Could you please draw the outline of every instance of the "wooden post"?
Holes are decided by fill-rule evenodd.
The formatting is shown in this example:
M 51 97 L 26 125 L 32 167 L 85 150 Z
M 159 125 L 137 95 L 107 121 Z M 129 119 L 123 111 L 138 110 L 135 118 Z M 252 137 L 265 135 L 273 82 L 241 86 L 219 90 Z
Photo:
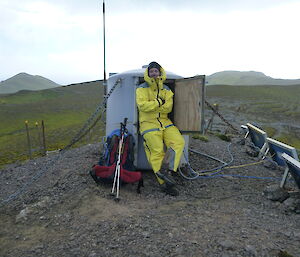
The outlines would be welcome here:
M 35 127 L 37 135 L 38 146 L 38 150 L 40 153 L 41 149 L 41 137 L 38 125 L 38 122 L 35 122 Z
M 38 135 L 39 153 L 40 152 L 43 157 L 44 154 L 42 139 L 42 135 L 41 130 L 38 125 L 39 125 L 37 121 L 35 124 L 37 133 Z
M 28 121 L 26 119 L 25 124 L 25 125 L 27 136 L 28 150 L 29 158 L 32 159 L 32 154 L 31 143 L 30 138 L 28 125 Z
M 46 156 L 46 144 L 45 133 L 45 129 L 44 122 L 43 119 L 41 123 L 42 129 L 42 137 L 43 151 L 43 156 Z

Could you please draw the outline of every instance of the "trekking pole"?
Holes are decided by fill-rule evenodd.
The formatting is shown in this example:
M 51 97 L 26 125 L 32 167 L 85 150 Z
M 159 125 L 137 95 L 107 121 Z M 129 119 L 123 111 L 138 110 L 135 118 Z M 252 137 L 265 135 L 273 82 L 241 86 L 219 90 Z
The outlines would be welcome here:
M 115 169 L 114 176 L 114 180 L 112 189 L 111 194 L 112 196 L 116 196 L 117 199 L 119 195 L 119 188 L 118 190 L 119 185 L 119 181 L 120 165 L 120 161 L 119 161 L 121 157 L 122 145 L 122 137 L 119 142 L 118 151 L 118 156 L 117 163 Z M 115 194 L 115 189 L 116 191 L 117 197 Z
M 115 200 L 118 201 L 119 199 L 120 181 L 121 163 L 121 155 L 123 147 L 124 138 L 126 130 L 127 117 L 126 119 L 125 117 L 124 122 L 125 123 L 121 123 L 120 132 L 120 134 L 121 138 L 119 142 L 118 153 L 118 157 L 114 175 L 114 180 L 112 189 L 111 193 L 114 197 L 114 193 L 116 189 L 116 195 Z
M 118 167 L 118 161 L 117 162 L 114 173 L 114 178 L 113 185 L 111 193 L 112 196 L 115 196 L 116 183 L 117 179 L 118 175 L 117 177 Z M 120 146 L 121 140 L 119 141 L 118 152 L 118 159 L 119 161 L 120 155 Z
M 114 178 L 113 185 L 111 193 L 112 196 L 115 196 L 116 183 L 117 179 L 118 167 L 120 156 L 120 151 L 121 139 L 119 140 L 118 151 L 118 157 L 114 173 Z M 120 131 L 120 136 L 121 134 L 121 129 Z
M 116 196 L 115 195 L 116 186 L 118 178 L 119 166 L 119 162 L 121 151 L 121 146 L 122 144 L 121 139 L 120 139 L 118 147 L 118 157 L 114 173 L 114 178 L 113 185 L 111 193 L 112 196 Z
M 120 182 L 121 163 L 121 154 L 119 156 L 118 162 L 117 181 L 117 191 L 116 198 L 115 200 L 119 201 Z M 123 149 L 124 137 L 125 137 L 126 129 L 127 118 L 124 118 L 124 123 L 122 124 L 121 122 L 121 145 L 119 150 L 121 151 L 119 152 L 122 153 Z

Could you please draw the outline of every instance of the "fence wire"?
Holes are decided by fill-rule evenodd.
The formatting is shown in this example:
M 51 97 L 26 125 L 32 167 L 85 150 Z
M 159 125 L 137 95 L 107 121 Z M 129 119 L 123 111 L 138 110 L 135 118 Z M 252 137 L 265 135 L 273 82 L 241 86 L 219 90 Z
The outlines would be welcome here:
M 75 135 L 71 140 L 70 143 L 63 147 L 60 152 L 52 161 L 48 166 L 51 167 L 62 157 L 65 151 L 77 143 L 89 134 L 91 134 L 93 129 L 95 129 L 97 124 L 104 116 L 106 109 L 107 100 L 111 95 L 115 89 L 117 85 L 121 82 L 121 78 L 115 82 L 115 83 L 109 92 L 105 97 L 103 101 L 99 104 L 94 112 L 87 120 L 81 128 Z M 18 197 L 25 192 L 28 188 L 30 186 L 39 178 L 49 170 L 47 169 L 42 169 L 18 190 L 14 193 L 9 196 L 0 203 L 0 207 L 10 202 Z M 99 131 L 97 131 L 98 139 L 100 139 Z M 102 131 L 104 131 L 103 126 L 102 127 Z

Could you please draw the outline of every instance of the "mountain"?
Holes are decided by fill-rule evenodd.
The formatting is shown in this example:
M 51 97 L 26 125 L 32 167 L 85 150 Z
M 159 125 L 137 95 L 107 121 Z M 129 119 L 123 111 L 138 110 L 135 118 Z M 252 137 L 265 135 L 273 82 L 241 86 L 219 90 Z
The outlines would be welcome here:
M 300 85 L 300 79 L 275 79 L 271 77 L 265 75 L 264 73 L 252 71 L 221 71 L 223 72 L 218 72 L 206 77 L 206 81 L 207 85 L 239 85 L 243 86 L 248 85 Z
M 17 92 L 21 90 L 40 90 L 57 87 L 60 86 L 60 85 L 48 79 L 41 76 L 36 75 L 32 75 L 25 73 L 20 73 L 8 79 L 1 82 L 0 83 L 0 94 L 8 94 Z

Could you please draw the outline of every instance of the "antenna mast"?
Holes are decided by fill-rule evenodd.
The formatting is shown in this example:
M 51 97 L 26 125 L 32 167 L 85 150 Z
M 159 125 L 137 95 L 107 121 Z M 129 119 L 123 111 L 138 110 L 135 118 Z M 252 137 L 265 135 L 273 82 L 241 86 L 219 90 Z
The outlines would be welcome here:
M 103 52 L 104 56 L 104 77 L 103 81 L 105 84 L 106 86 L 106 51 L 105 36 L 105 1 L 103 0 L 103 47 L 104 45 L 103 49 L 104 53 Z

